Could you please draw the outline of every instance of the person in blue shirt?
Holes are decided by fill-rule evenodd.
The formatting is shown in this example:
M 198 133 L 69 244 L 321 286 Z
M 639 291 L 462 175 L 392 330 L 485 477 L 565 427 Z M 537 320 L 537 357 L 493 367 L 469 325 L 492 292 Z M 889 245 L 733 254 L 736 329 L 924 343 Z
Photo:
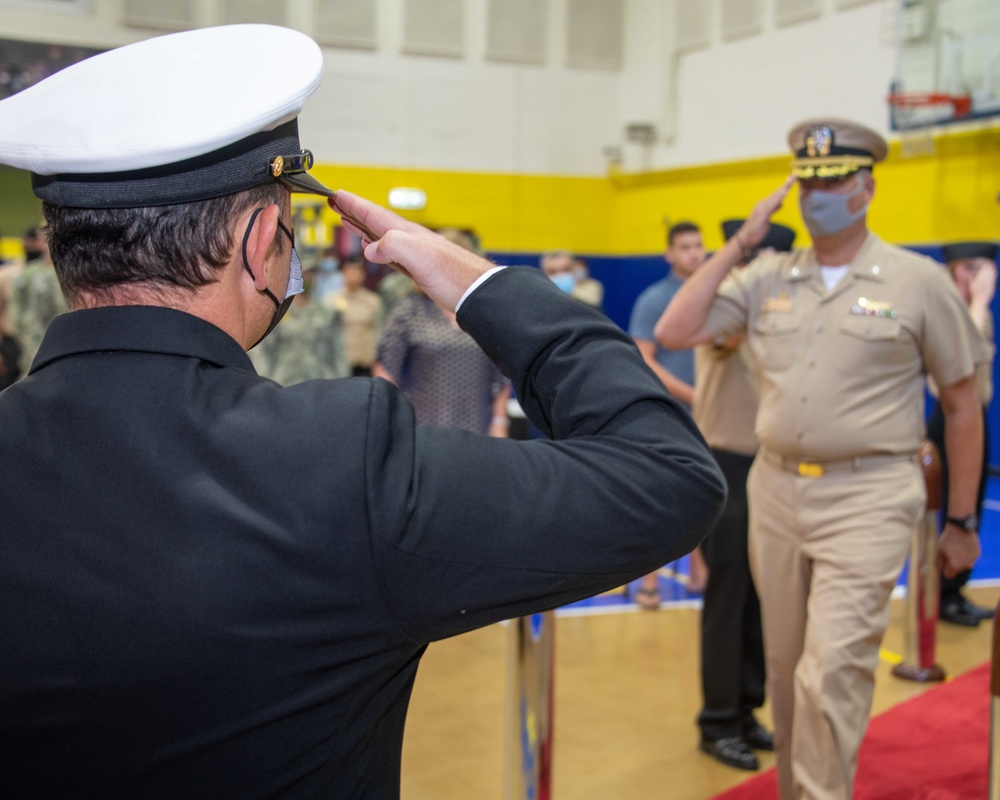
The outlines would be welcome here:
M 694 355 L 691 349 L 674 351 L 665 349 L 656 342 L 653 333 L 656 323 L 685 280 L 704 262 L 706 255 L 699 227 L 691 221 L 675 223 L 668 231 L 665 259 L 671 269 L 665 277 L 646 288 L 639 296 L 633 308 L 629 325 L 629 333 L 635 341 L 645 361 L 672 395 L 690 411 L 694 397 Z M 652 610 L 659 607 L 658 571 L 645 575 L 635 598 L 641 607 Z M 694 551 L 691 558 L 691 574 L 687 589 L 697 592 L 703 589 L 707 579 L 707 569 L 699 551 Z

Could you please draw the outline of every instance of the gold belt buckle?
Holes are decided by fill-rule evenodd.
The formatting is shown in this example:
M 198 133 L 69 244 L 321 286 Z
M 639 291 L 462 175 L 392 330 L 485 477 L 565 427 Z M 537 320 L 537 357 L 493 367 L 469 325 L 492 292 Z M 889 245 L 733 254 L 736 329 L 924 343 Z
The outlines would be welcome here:
M 815 463 L 800 462 L 798 465 L 798 474 L 803 477 L 807 477 L 814 478 L 824 476 L 825 470 L 821 464 Z

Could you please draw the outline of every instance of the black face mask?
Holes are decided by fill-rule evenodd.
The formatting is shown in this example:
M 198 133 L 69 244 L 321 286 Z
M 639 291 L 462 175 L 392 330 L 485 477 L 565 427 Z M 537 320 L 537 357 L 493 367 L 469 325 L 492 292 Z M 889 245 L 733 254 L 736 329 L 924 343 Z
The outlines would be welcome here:
M 250 349 L 254 348 L 270 334 L 282 319 L 293 302 L 295 295 L 303 291 L 303 282 L 301 264 L 295 248 L 294 234 L 278 219 L 278 226 L 283 233 L 288 236 L 292 246 L 290 271 L 285 297 L 279 302 L 275 295 L 266 287 L 262 290 L 275 306 L 275 310 L 268 328 L 260 338 L 252 345 Z M 254 224 L 258 215 L 265 208 L 258 208 L 254 212 L 249 221 L 242 243 L 242 255 L 244 267 L 250 276 L 255 279 L 249 265 L 247 253 L 247 245 Z
M 40 259 L 43 257 L 43 251 L 37 250 L 29 250 L 25 249 L 25 261 L 28 262 Z

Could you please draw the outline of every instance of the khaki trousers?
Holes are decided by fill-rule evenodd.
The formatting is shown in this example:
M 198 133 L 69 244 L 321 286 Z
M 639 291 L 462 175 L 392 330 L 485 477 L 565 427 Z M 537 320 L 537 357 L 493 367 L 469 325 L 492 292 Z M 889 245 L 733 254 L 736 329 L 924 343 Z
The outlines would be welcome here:
M 781 800 L 851 800 L 859 748 L 868 722 L 881 640 L 888 623 L 890 595 L 905 560 L 912 534 L 925 505 L 925 487 L 916 461 L 900 460 L 868 470 L 835 472 L 817 478 L 801 477 L 757 457 L 748 479 L 750 514 L 750 562 L 761 605 L 769 694 L 772 702 Z

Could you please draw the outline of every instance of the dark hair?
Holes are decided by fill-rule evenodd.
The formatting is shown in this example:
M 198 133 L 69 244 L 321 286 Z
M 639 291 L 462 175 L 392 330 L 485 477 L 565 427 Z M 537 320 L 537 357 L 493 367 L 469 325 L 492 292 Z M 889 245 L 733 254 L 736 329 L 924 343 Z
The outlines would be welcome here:
M 231 229 L 234 221 L 249 208 L 276 204 L 283 209 L 288 201 L 288 192 L 279 182 L 272 182 L 246 191 L 194 203 L 121 209 L 85 209 L 43 203 L 51 255 L 64 293 L 69 299 L 80 292 L 97 292 L 125 284 L 150 284 L 159 288 L 194 288 L 212 283 L 230 258 L 236 241 Z M 280 253 L 284 246 L 284 236 L 276 236 Z
M 696 233 L 700 233 L 700 228 L 694 223 L 687 221 L 683 221 L 675 224 L 668 230 L 667 241 L 668 246 L 672 246 L 676 237 L 683 234 L 692 232 Z
M 366 266 L 365 261 L 360 257 L 354 255 L 343 260 L 340 266 L 340 270 L 343 270 L 344 268 L 354 266 L 366 272 Z

